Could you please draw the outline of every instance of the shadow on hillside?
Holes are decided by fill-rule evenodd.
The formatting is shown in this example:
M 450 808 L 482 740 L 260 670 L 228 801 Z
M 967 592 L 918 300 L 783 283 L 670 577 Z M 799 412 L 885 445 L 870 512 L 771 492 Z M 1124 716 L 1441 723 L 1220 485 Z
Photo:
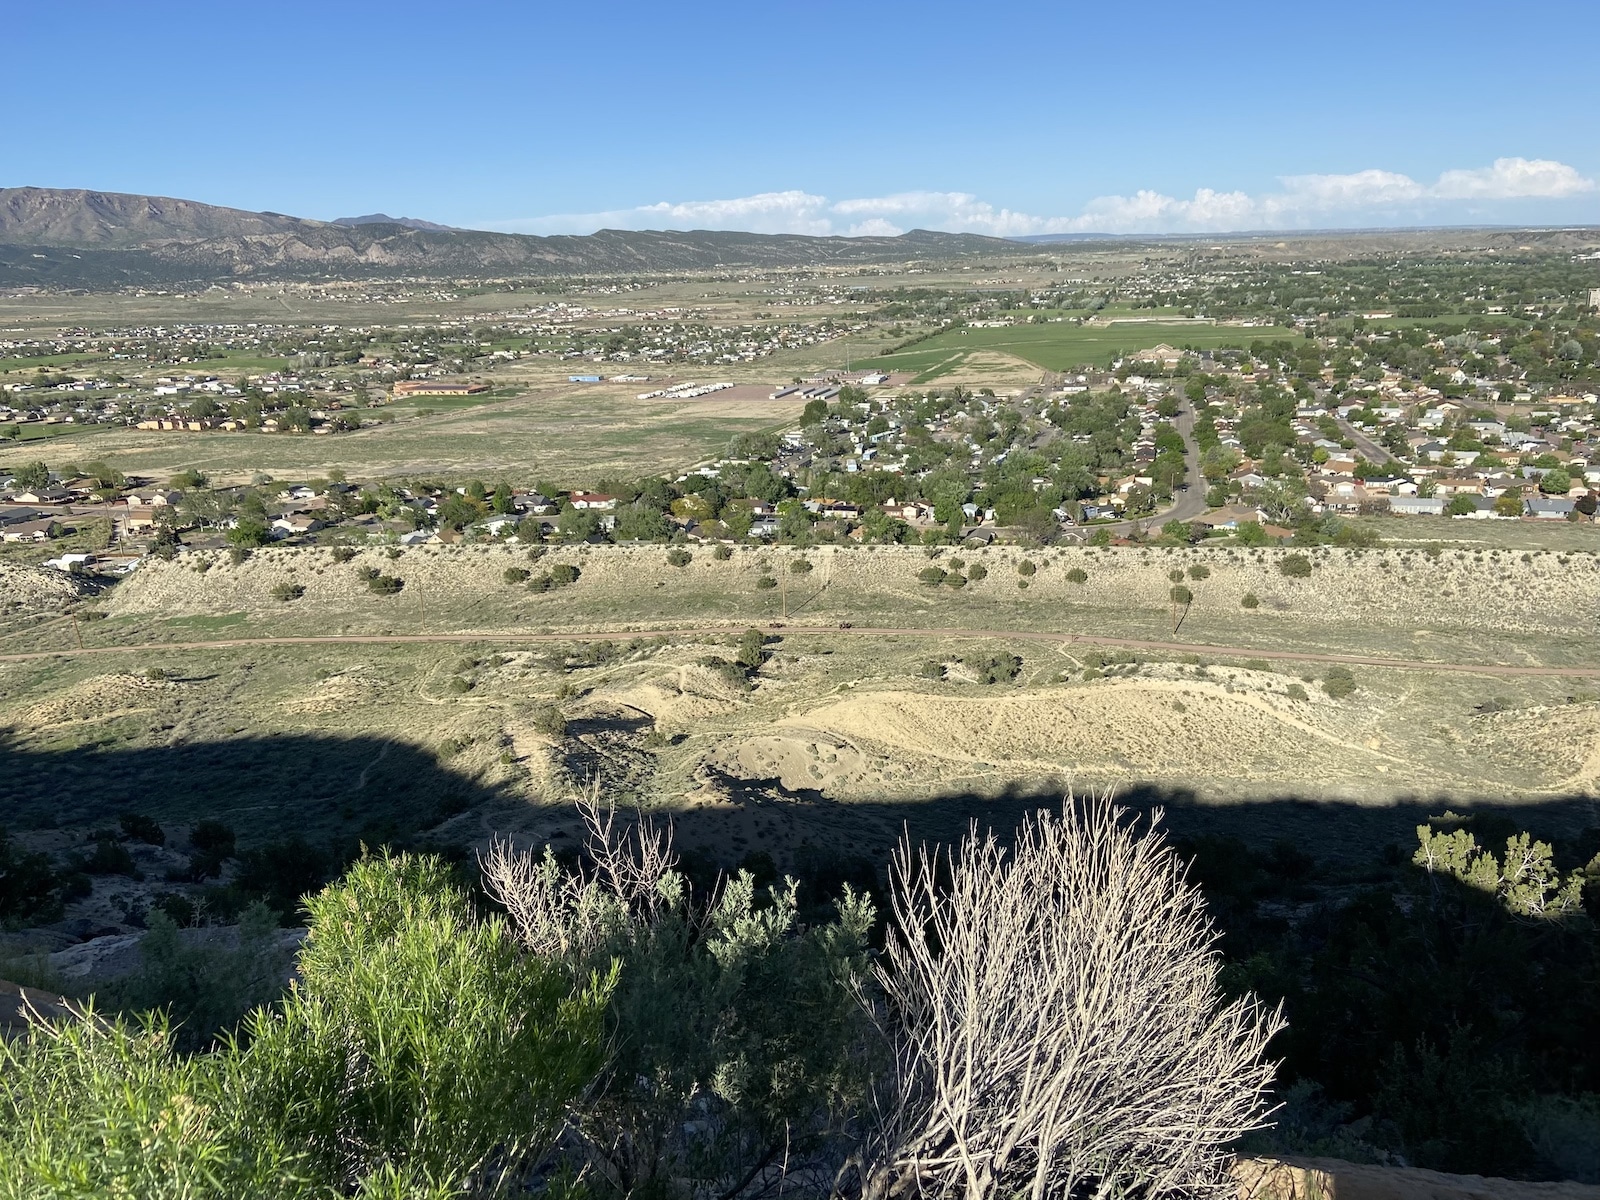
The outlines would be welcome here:
M 205 817 L 226 821 L 246 843 L 296 837 L 316 842 L 352 836 L 375 842 L 410 838 L 452 815 L 503 797 L 502 791 L 468 778 L 428 751 L 401 741 L 376 738 L 294 734 L 145 748 L 79 749 L 34 753 L 0 745 L 0 822 L 15 830 L 116 822 L 123 813 L 142 813 L 164 823 L 188 823 Z
M 227 821 L 247 844 L 297 837 L 314 842 L 360 838 L 370 844 L 411 841 L 456 814 L 519 797 L 470 777 L 423 748 L 387 738 L 295 734 L 163 747 L 29 751 L 0 745 L 0 823 L 17 830 L 113 823 L 125 812 L 181 824 L 207 817 Z M 752 851 L 771 850 L 781 861 L 798 845 L 833 846 L 881 864 L 904 828 L 917 840 L 957 841 L 972 820 L 1007 834 L 1027 811 L 1061 804 L 1059 781 L 990 794 L 951 793 L 918 800 L 837 802 L 811 791 L 788 792 L 772 781 L 746 781 L 712 771 L 732 805 L 680 810 L 670 802 L 661 806 L 708 855 L 730 864 Z M 1192 790 L 1134 785 L 1121 789 L 1116 802 L 1138 814 L 1161 808 L 1174 839 L 1227 838 L 1264 850 L 1279 841 L 1291 841 L 1323 861 L 1369 862 L 1391 844 L 1410 858 L 1418 825 L 1450 808 L 1498 815 L 1543 838 L 1559 842 L 1600 823 L 1600 800 L 1587 796 L 1515 801 L 1491 797 L 1436 796 L 1372 805 L 1285 796 L 1245 802 L 1210 803 Z M 636 744 L 644 724 L 629 713 L 598 715 L 569 729 L 573 756 L 602 777 L 625 774 L 651 756 Z M 748 836 L 745 815 L 754 808 L 774 832 L 771 846 Z M 608 739 L 604 758 L 600 763 L 595 745 Z

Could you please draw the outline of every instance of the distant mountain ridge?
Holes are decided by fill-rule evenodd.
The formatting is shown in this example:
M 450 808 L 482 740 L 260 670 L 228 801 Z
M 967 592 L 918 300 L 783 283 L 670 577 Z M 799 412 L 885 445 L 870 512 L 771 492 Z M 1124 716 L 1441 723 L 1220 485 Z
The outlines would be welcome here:
M 382 214 L 327 223 L 273 213 L 256 213 L 177 199 L 90 191 L 23 187 L 0 190 L 0 284 L 93 288 L 249 279 L 410 277 L 481 278 L 701 270 L 723 267 L 777 267 L 1027 254 L 1033 248 L 999 238 L 918 230 L 894 237 L 818 237 L 726 231 L 600 231 L 592 235 L 547 237 L 444 228 L 425 222 L 382 219 Z
M 416 218 L 404 217 L 393 217 L 379 213 L 353 217 L 337 217 L 330 223 L 343 226 L 358 226 L 380 224 L 396 225 L 405 228 L 438 231 L 456 231 L 457 227 L 453 227 Z

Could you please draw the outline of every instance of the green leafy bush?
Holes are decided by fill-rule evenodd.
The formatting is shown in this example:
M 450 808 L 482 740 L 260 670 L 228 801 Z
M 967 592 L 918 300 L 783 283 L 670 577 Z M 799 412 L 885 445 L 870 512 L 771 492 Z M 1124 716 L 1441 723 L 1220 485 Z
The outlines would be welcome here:
M 301 598 L 305 593 L 305 587 L 298 583 L 290 581 L 276 583 L 271 589 L 272 598 L 281 602 L 289 602 Z
M 1324 678 L 1322 686 L 1327 695 L 1334 699 L 1346 698 L 1358 689 L 1352 672 L 1347 667 L 1336 666 L 1329 669 Z
M 725 544 L 719 543 L 713 548 L 712 555 L 715 560 L 720 561 L 726 561 L 731 559 L 733 552 L 731 547 Z
M 603 1016 L 616 976 L 607 963 L 576 978 L 548 960 L 521 951 L 500 918 L 481 920 L 438 859 L 387 856 L 357 862 L 345 880 L 310 900 L 310 933 L 298 958 L 299 983 L 283 1000 L 248 1019 L 245 1040 L 189 1056 L 180 1056 L 166 1015 L 107 1022 L 91 1011 L 0 1044 L 0 1196 L 119 1196 L 203 1200 L 345 1196 L 454 1197 L 480 1171 L 510 1178 L 549 1147 L 568 1109 L 603 1065 Z
M 1246 609 L 1252 610 L 1258 608 L 1260 604 L 1259 598 L 1252 592 L 1247 592 L 1241 599 L 1241 605 Z
M 529 579 L 531 573 L 528 569 L 514 566 L 505 568 L 502 574 L 502 579 L 506 584 L 515 585 L 523 583 Z
M 1306 578 L 1312 574 L 1312 562 L 1303 554 L 1293 553 L 1286 556 L 1277 564 L 1277 568 L 1282 575 L 1291 578 Z
M 1201 581 L 1210 577 L 1211 571 L 1209 567 L 1203 564 L 1194 564 L 1188 568 L 1188 575 L 1191 580 L 1197 581 Z
M 550 578 L 555 586 L 562 587 L 570 585 L 577 582 L 581 573 L 577 565 L 567 564 L 559 564 L 551 569 Z
M 378 573 L 368 580 L 368 587 L 371 592 L 378 595 L 392 595 L 397 594 L 404 588 L 404 581 L 399 577 Z
M 347 563 L 355 558 L 359 552 L 354 548 L 347 546 L 337 546 L 332 548 L 331 556 L 334 562 L 341 564 Z
M 770 590 L 775 588 L 779 585 L 777 579 L 769 575 L 762 575 L 756 580 L 755 587 L 759 590 Z
M 680 547 L 676 547 L 668 551 L 666 558 L 668 565 L 679 568 L 688 566 L 694 560 L 691 552 Z
M 951 572 L 944 578 L 943 583 L 948 586 L 957 589 L 963 588 L 968 582 L 967 578 L 955 572 Z
M 941 568 L 931 565 L 922 569 L 918 574 L 918 578 L 924 585 L 936 586 L 944 582 L 948 573 Z
M 1036 573 L 1037 567 L 1035 563 L 1030 560 L 1022 560 L 1017 567 L 1018 574 L 1024 577 L 1031 577 Z
M 1074 567 L 1065 572 L 1065 577 L 1068 582 L 1075 584 L 1082 584 L 1087 582 L 1088 576 L 1086 571 L 1078 567 Z
M 791 573 L 799 575 L 808 573 L 813 570 L 813 565 L 809 560 L 802 558 L 790 560 L 788 565 L 788 569 Z
M 967 571 L 967 578 L 972 582 L 977 582 L 986 578 L 988 573 L 987 568 L 980 563 L 973 563 Z

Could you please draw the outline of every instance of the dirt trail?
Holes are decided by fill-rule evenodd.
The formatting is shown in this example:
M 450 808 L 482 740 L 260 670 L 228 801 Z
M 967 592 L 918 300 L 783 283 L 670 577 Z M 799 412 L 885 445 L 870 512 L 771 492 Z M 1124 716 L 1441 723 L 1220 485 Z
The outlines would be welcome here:
M 994 629 L 809 626 L 768 626 L 786 638 L 806 636 L 909 637 L 1010 640 L 1272 660 L 1474 674 L 1535 677 L 1600 678 L 1600 664 L 1568 667 L 1449 662 L 1376 656 L 1308 652 L 1190 642 L 1133 639 L 1094 635 Z M 357 644 L 465 643 L 487 641 L 537 644 L 653 637 L 683 638 L 735 632 L 748 626 L 719 626 L 613 630 L 536 634 L 504 629 L 432 634 L 393 634 L 257 637 L 60 649 L 0 654 L 0 662 L 18 662 L 58 657 L 270 646 Z

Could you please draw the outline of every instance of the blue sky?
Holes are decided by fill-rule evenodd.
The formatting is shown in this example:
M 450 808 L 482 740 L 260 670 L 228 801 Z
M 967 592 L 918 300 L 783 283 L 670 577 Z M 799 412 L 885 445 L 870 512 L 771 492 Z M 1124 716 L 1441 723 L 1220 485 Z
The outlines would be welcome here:
M 1087 231 L 1132 232 L 1480 223 L 1600 223 L 1600 90 L 1592 60 L 1600 39 L 1600 4 L 1530 0 L 1514 5 L 1426 0 L 1328 5 L 1213 3 L 740 3 L 341 3 L 203 4 L 0 0 L 7 63 L 0 89 L 0 183 L 160 194 L 322 218 L 379 211 L 477 228 L 580 233 L 607 226 L 873 234 L 924 227 L 1006 234 Z

